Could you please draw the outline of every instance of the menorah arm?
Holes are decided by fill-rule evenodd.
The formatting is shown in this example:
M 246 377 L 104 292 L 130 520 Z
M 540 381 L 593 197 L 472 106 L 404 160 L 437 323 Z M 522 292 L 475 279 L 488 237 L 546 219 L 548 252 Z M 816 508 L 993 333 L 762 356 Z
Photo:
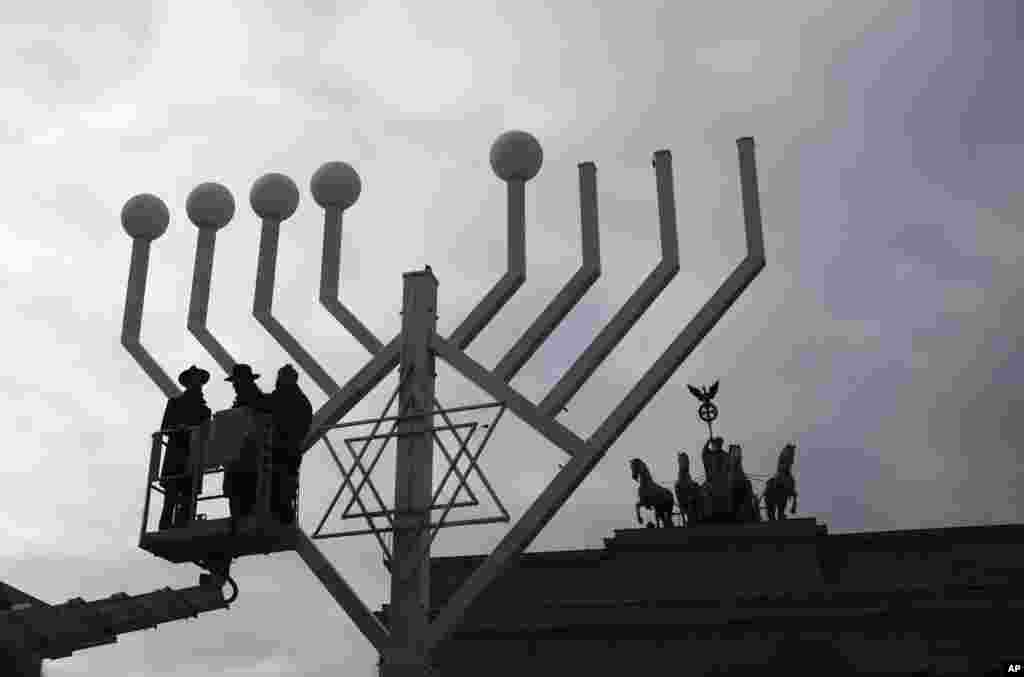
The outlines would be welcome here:
M 437 618 L 431 623 L 425 644 L 428 649 L 433 649 L 453 632 L 475 599 L 518 558 L 548 523 L 597 463 L 603 454 L 594 448 L 586 447 L 576 454 L 561 468 L 552 481 L 499 543 L 494 550 L 449 599 Z
M 164 370 L 141 344 L 140 337 L 151 241 L 143 238 L 135 238 L 133 240 L 121 339 L 121 344 L 129 353 L 158 388 L 169 398 L 179 395 L 181 390 Z
M 193 334 L 202 346 L 226 373 L 230 373 L 236 361 L 210 332 L 206 325 L 212 275 L 212 268 L 215 248 L 216 230 L 212 228 L 200 227 L 198 231 L 196 253 L 187 324 L 188 331 Z
M 653 161 L 656 177 L 660 229 L 661 261 L 574 363 L 538 406 L 540 414 L 551 417 L 557 416 L 569 401 L 586 382 L 601 363 L 621 341 L 658 296 L 674 278 L 679 269 L 679 258 L 671 160 L 669 150 L 655 152 Z
M 582 252 L 583 260 L 582 265 L 551 302 L 509 350 L 494 369 L 494 374 L 503 381 L 509 383 L 601 275 L 596 184 L 596 169 L 594 163 L 586 162 L 578 165 L 579 172 Z
M 431 343 L 431 347 L 437 355 L 475 384 L 497 400 L 503 403 L 521 419 L 554 444 L 570 455 L 578 455 L 587 451 L 586 443 L 573 432 L 557 421 L 541 414 L 533 404 L 506 383 L 454 346 L 452 342 L 435 335 Z
M 304 532 L 299 530 L 296 546 L 296 551 L 309 568 L 378 651 L 384 651 L 390 644 L 390 633 L 323 554 Z
M 343 210 L 336 206 L 328 206 L 325 210 L 325 220 L 320 289 L 320 302 L 342 326 L 372 354 L 378 354 L 384 347 L 380 340 L 367 328 L 339 301 L 340 250 L 342 238 L 342 230 Z
M 668 380 L 765 266 L 762 223 L 759 203 L 753 138 L 745 137 L 737 141 L 739 156 L 747 251 L 746 257 L 727 278 L 670 345 L 588 440 L 589 444 L 603 453 L 615 442 L 658 391 Z
M 300 448 L 305 451 L 312 447 L 328 428 L 336 423 L 376 386 L 399 364 L 402 343 L 400 336 L 396 336 L 387 346 L 372 358 L 334 395 L 315 413 L 310 430 Z
M 464 350 L 489 323 L 494 317 L 523 284 L 526 278 L 525 243 L 525 181 L 521 179 L 507 180 L 508 208 L 507 226 L 508 236 L 507 248 L 508 256 L 507 271 L 450 336 L 448 341 L 460 350 Z
M 279 238 L 280 223 L 271 219 L 263 218 L 253 308 L 253 316 L 314 381 L 320 389 L 330 396 L 337 394 L 341 388 L 337 383 L 280 323 L 272 314 L 272 306 Z

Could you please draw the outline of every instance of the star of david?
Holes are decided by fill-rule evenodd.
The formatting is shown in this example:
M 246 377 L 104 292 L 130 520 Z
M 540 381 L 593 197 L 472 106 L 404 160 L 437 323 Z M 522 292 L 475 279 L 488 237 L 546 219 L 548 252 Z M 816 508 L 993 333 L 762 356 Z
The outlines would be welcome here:
M 394 510 L 388 508 L 371 480 L 371 476 L 391 438 L 409 434 L 423 434 L 428 431 L 450 465 L 432 495 L 431 510 L 443 510 L 440 519 L 427 525 L 431 532 L 423 547 L 428 550 L 441 527 L 511 521 L 508 513 L 481 469 L 479 460 L 506 408 L 499 402 L 446 409 L 433 397 L 433 409 L 426 409 L 432 417 L 440 416 L 445 423 L 411 433 L 397 432 L 399 422 L 424 409 L 418 405 L 425 399 L 421 395 L 409 398 L 394 417 L 388 415 L 401 389 L 401 382 L 388 401 L 379 417 L 340 425 L 335 428 L 374 425 L 369 435 L 347 437 L 343 440 L 353 462 L 346 468 L 326 433 L 322 438 L 342 476 L 342 482 L 312 536 L 321 538 L 373 534 L 382 548 L 385 564 L 390 568 L 392 554 L 382 534 L 394 531 Z M 480 502 L 467 481 L 474 472 L 499 510 L 499 515 L 458 520 L 446 519 L 452 509 L 479 506 Z M 321 530 L 347 487 L 352 494 L 341 514 L 341 520 L 365 518 L 368 528 L 322 534 Z M 498 409 L 490 423 L 473 422 L 454 424 L 448 413 L 488 408 Z M 450 499 L 439 505 L 438 500 L 452 474 L 457 475 L 458 483 Z M 449 431 L 458 443 L 458 449 L 453 458 L 439 433 L 444 431 Z M 379 509 L 369 511 L 361 495 L 365 486 L 369 489 Z M 363 462 L 374 439 L 382 441 L 367 467 Z M 469 466 L 465 473 L 458 466 L 463 456 L 469 459 Z M 485 432 L 472 450 L 472 442 L 481 428 Z M 391 421 L 389 432 L 377 433 L 386 421 Z M 469 500 L 457 501 L 464 489 Z M 357 469 L 362 478 L 356 483 L 353 477 Z M 375 519 L 385 519 L 385 525 L 378 524 Z M 361 442 L 361 448 L 356 449 L 356 444 Z M 359 511 L 352 510 L 358 504 Z

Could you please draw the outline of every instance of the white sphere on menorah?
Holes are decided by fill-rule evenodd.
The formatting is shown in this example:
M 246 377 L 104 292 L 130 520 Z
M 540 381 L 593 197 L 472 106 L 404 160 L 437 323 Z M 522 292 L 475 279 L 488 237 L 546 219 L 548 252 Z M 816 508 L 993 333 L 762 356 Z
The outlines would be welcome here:
M 361 192 L 361 181 L 359 175 L 352 166 L 345 162 L 335 161 L 323 164 L 314 174 L 310 183 L 311 192 L 316 203 L 322 208 L 335 207 L 345 210 L 356 202 Z
M 190 193 L 186 201 L 186 211 L 191 222 L 199 228 L 219 229 L 226 225 L 233 217 L 235 209 L 235 202 L 229 190 L 221 184 L 214 182 L 208 182 L 196 186 Z
M 164 202 L 158 197 L 151 194 L 146 193 L 133 196 L 124 205 L 121 212 L 121 220 L 122 226 L 126 233 L 134 239 L 141 239 L 151 241 L 161 236 L 166 232 L 169 222 L 169 211 Z
M 299 201 L 299 191 L 294 181 L 288 176 L 278 173 L 268 173 L 259 178 L 253 185 L 250 194 L 250 205 L 257 215 L 265 219 L 284 220 L 293 215 L 297 208 Z
M 507 181 L 516 179 L 526 181 L 531 179 L 537 175 L 541 167 L 543 159 L 543 151 L 537 139 L 532 135 L 519 129 L 502 133 L 493 143 L 490 150 L 490 162 L 493 170 L 500 179 Z

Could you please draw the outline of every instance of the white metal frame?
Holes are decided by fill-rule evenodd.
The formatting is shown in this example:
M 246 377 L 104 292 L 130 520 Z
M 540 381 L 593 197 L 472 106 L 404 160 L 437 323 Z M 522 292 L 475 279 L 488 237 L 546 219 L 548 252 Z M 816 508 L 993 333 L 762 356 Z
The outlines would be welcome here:
M 579 165 L 583 251 L 583 265 L 491 371 L 465 354 L 468 347 L 525 281 L 525 182 L 539 170 L 539 146 L 526 150 L 530 139 L 512 149 L 519 160 L 536 152 L 535 171 L 505 168 L 502 175 L 507 185 L 508 266 L 506 272 L 447 339 L 432 332 L 427 341 L 430 358 L 440 357 L 512 411 L 571 458 L 475 572 L 460 587 L 412 646 L 408 637 L 397 643 L 303 533 L 298 552 L 377 649 L 398 661 L 422 664 L 429 652 L 452 633 L 478 595 L 523 552 L 656 393 L 662 387 L 766 265 L 754 153 L 754 139 L 747 137 L 737 140 L 747 254 L 602 423 L 585 441 L 555 418 L 679 271 L 679 260 L 671 156 L 666 150 L 656 152 L 653 157 L 658 202 L 661 260 L 635 292 L 538 405 L 531 402 L 508 384 L 600 274 L 596 185 L 596 171 L 592 162 Z M 270 315 L 278 218 L 264 218 L 254 315 L 330 397 L 316 413 L 313 427 L 302 448 L 310 448 L 403 360 L 403 352 L 411 340 L 422 351 L 422 337 L 400 334 L 384 345 L 338 301 L 338 275 L 342 212 L 356 199 L 326 206 L 320 302 L 372 355 L 371 359 L 339 389 Z M 163 232 L 155 223 L 166 216 L 166 207 L 163 216 L 148 214 L 154 228 L 125 227 L 134 239 L 122 337 L 122 343 L 163 393 L 170 396 L 179 391 L 139 342 L 139 336 L 150 241 Z M 205 328 L 215 229 L 229 221 L 230 215 L 220 223 L 201 222 L 188 328 L 226 372 L 235 362 Z M 432 375 L 419 375 L 418 386 L 428 385 L 432 394 Z

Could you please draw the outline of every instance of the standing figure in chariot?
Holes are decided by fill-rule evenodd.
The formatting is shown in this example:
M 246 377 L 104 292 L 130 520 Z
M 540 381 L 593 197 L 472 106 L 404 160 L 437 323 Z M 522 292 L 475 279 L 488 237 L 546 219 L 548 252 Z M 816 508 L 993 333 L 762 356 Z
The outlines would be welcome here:
M 702 451 L 702 459 L 705 471 L 705 505 L 703 513 L 707 522 L 720 523 L 732 521 L 732 506 L 729 470 L 729 457 L 723 448 L 724 438 L 716 436 L 706 442 Z
M 232 519 L 236 519 L 252 512 L 257 498 L 259 457 L 260 453 L 259 440 L 259 431 L 251 431 L 242 449 L 240 458 L 231 462 L 225 467 L 223 493 L 228 497 Z M 255 382 L 261 374 L 254 374 L 249 364 L 235 364 L 230 376 L 224 380 L 231 383 L 236 393 L 232 408 L 244 407 L 252 409 L 256 414 L 271 414 L 271 402 L 269 397 L 259 389 Z
M 293 524 L 295 520 L 295 501 L 298 489 L 299 472 L 302 456 L 300 446 L 309 430 L 313 417 L 313 409 L 309 400 L 298 386 L 298 373 L 292 365 L 286 365 L 278 371 L 275 389 L 270 396 L 273 410 L 273 460 L 274 474 L 271 509 L 284 524 Z
M 193 365 L 179 374 L 178 381 L 185 389 L 184 393 L 169 399 L 161 424 L 161 430 L 177 430 L 169 434 L 161 471 L 161 484 L 165 491 L 163 507 L 158 528 L 163 529 L 186 525 L 191 519 L 193 477 L 187 473 L 191 444 L 191 428 L 211 420 L 211 411 L 204 399 L 202 388 L 209 380 L 210 373 Z

